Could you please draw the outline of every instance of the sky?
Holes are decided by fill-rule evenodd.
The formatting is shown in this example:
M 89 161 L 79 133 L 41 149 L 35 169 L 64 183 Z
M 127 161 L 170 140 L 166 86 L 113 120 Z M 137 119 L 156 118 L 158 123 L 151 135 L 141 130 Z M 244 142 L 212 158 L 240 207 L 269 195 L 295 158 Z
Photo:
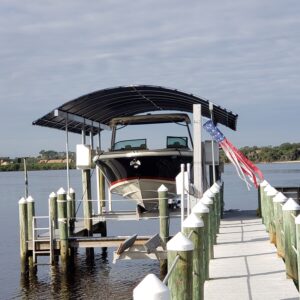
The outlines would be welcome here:
M 123 85 L 145 84 L 158 85 L 181 90 L 205 98 L 239 115 L 237 131 L 220 126 L 224 134 L 238 147 L 249 145 L 278 145 L 285 142 L 299 142 L 300 76 L 300 0 L 217 0 L 213 1 L 151 0 L 128 1 L 114 0 L 89 1 L 69 0 L 34 1 L 0 0 L 0 56 L 1 62 L 0 75 L 0 146 L 0 156 L 35 156 L 43 149 L 65 150 L 65 132 L 32 125 L 33 121 L 68 101 L 96 90 Z M 70 139 L 71 146 L 81 142 L 80 135 L 71 134 Z

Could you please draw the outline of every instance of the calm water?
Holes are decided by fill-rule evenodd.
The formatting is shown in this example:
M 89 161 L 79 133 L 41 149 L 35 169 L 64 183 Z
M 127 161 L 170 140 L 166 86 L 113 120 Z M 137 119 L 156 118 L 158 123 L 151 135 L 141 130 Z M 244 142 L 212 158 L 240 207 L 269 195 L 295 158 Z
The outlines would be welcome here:
M 1 227 L 0 266 L 0 299 L 131 299 L 132 291 L 147 273 L 153 273 L 159 276 L 159 265 L 157 261 L 142 260 L 128 261 L 119 261 L 115 264 L 112 263 L 112 249 L 108 250 L 107 255 L 102 254 L 101 249 L 95 249 L 95 260 L 93 266 L 87 263 L 83 252 L 79 252 L 74 270 L 68 275 L 61 274 L 58 268 L 51 268 L 47 265 L 38 267 L 38 274 L 25 278 L 20 277 L 19 260 L 18 209 L 18 201 L 24 193 L 24 181 L 22 172 L 14 172 L 10 173 L 0 173 L 0 223 Z M 35 198 L 37 215 L 47 215 L 47 203 L 48 195 L 62 186 L 66 187 L 66 175 L 64 171 L 38 171 L 29 173 L 30 194 Z M 249 191 L 236 175 L 232 165 L 226 165 L 223 177 L 225 184 L 225 209 L 257 209 L 257 191 L 253 189 Z M 270 183 L 275 186 L 300 186 L 300 164 L 260 164 L 259 166 Z M 130 235 L 135 233 L 144 234 L 158 233 L 159 229 L 157 221 L 132 221 L 128 222 L 108 222 L 108 234 Z M 81 198 L 81 175 L 79 171 L 71 170 L 71 185 L 77 192 L 77 198 Z M 179 231 L 179 224 L 176 220 L 171 223 L 171 234 Z M 48 262 L 48 258 L 39 258 L 39 262 Z M 118 207 L 123 205 L 117 202 Z M 94 198 L 97 193 L 93 191 Z

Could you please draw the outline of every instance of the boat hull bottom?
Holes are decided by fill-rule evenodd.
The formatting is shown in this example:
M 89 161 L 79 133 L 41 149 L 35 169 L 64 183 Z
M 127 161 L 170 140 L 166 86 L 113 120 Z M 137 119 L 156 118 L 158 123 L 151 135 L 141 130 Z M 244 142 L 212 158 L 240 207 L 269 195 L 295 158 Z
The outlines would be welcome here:
M 125 198 L 127 198 L 136 201 L 139 205 L 143 207 L 147 210 L 152 210 L 158 208 L 158 190 L 161 185 L 164 185 L 168 190 L 168 199 L 176 199 L 176 186 L 175 181 L 171 180 L 156 179 L 140 178 L 133 178 L 131 179 L 125 179 L 112 183 L 110 187 L 110 192 L 118 194 Z

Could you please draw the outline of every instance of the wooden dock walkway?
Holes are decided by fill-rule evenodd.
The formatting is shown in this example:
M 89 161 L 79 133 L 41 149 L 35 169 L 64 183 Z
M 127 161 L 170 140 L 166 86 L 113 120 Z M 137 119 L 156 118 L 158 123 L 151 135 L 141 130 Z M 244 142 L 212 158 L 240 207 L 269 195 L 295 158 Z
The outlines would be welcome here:
M 266 300 L 272 299 L 273 300 L 279 299 L 283 300 L 300 299 L 298 292 L 292 280 L 286 278 L 285 265 L 282 259 L 277 256 L 276 249 L 274 245 L 270 243 L 268 234 L 260 219 L 256 217 L 255 211 L 235 211 L 231 212 L 227 212 L 221 222 L 220 233 L 218 234 L 217 243 L 214 247 L 215 258 L 210 261 L 210 280 L 205 282 L 205 299 L 208 300 L 244 299 L 257 300 L 261 299 Z

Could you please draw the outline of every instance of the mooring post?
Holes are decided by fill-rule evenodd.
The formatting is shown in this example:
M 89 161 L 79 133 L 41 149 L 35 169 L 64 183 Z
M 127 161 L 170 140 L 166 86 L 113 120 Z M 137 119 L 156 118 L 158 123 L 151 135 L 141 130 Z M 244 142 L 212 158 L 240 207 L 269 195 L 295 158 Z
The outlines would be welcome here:
M 209 253 L 209 259 L 215 258 L 214 257 L 214 247 L 213 249 L 215 238 L 215 227 L 214 229 L 215 224 L 214 217 L 214 213 L 213 200 L 205 195 L 200 199 L 201 203 L 208 207 L 209 208 L 208 221 L 208 229 L 209 243 L 208 247 Z
M 57 192 L 57 197 L 58 219 L 59 226 L 60 244 L 60 252 L 63 269 L 66 269 L 68 261 L 68 229 L 67 208 L 67 196 L 65 190 L 61 187 Z
M 134 288 L 133 293 L 133 300 L 170 300 L 171 298 L 170 291 L 168 287 L 164 284 L 153 274 L 149 274 Z
M 222 220 L 224 213 L 224 205 L 225 207 L 224 198 L 224 182 L 220 180 L 221 187 L 220 192 L 220 197 L 221 209 L 221 213 L 220 211 L 221 215 L 220 217 Z M 221 220 L 220 221 L 221 223 Z
M 97 182 L 97 195 L 98 201 L 97 212 L 100 216 L 101 215 L 105 206 L 105 179 L 104 175 L 99 167 L 100 166 L 96 166 Z
M 27 217 L 28 235 L 28 239 L 29 241 L 32 240 L 33 232 L 33 218 L 35 215 L 35 207 L 34 198 L 33 200 L 32 196 L 28 196 L 26 200 L 27 204 Z
M 56 193 L 52 192 L 49 196 L 49 210 L 50 218 L 52 222 L 53 225 L 54 223 L 54 229 L 58 229 L 58 222 L 57 205 L 57 197 Z
M 283 224 L 282 205 L 287 201 L 287 197 L 284 194 L 280 192 L 273 198 L 274 212 L 275 233 L 276 242 L 275 242 L 277 249 L 277 255 L 281 257 L 284 257 L 284 238 L 282 233 L 283 229 Z
M 25 198 L 24 197 L 19 200 L 18 205 L 19 203 L 19 223 L 20 243 L 20 252 L 21 270 L 22 275 L 26 272 L 28 264 L 27 265 L 28 249 L 27 242 L 28 236 L 27 215 L 27 202 Z
M 259 188 L 259 195 L 258 199 L 259 203 L 258 205 L 260 208 L 260 216 L 262 219 L 262 223 L 265 224 L 265 205 L 266 207 L 265 200 L 265 195 L 264 190 L 267 185 L 269 185 L 269 184 L 265 179 L 264 181 L 260 183 Z
M 267 192 L 268 213 L 269 233 L 270 242 L 273 243 L 277 242 L 276 241 L 276 235 L 274 217 L 274 208 L 273 199 L 278 192 L 275 188 L 270 188 Z
M 160 232 L 160 236 L 165 245 L 168 241 L 169 235 L 169 220 L 168 199 L 168 189 L 163 185 L 161 185 L 158 190 L 159 208 Z M 167 272 L 167 260 L 163 259 L 164 260 L 160 260 L 160 271 L 162 276 L 165 276 Z
M 204 223 L 202 219 L 198 217 L 195 213 L 191 213 L 185 220 L 183 224 L 184 230 L 185 235 L 191 240 L 194 246 L 193 255 L 193 289 L 192 300 L 202 300 L 204 297 L 204 292 L 205 270 L 204 253 L 203 249 L 204 243 Z
M 76 210 L 75 197 L 75 192 L 73 188 L 70 188 L 68 193 L 67 196 L 67 216 L 68 220 L 69 236 L 73 235 L 75 227 L 75 218 Z
M 220 195 L 220 190 L 221 186 L 216 182 L 211 186 L 209 190 L 215 195 L 213 195 L 214 201 L 215 219 L 215 223 L 216 233 L 219 233 L 219 227 L 221 215 L 220 210 L 221 210 Z
M 90 200 L 92 199 L 91 190 L 90 171 L 90 169 L 84 169 L 86 170 L 82 170 L 82 174 L 83 194 L 83 207 L 84 221 L 84 225 L 87 231 L 87 236 L 92 236 L 92 204 Z
M 296 240 L 297 258 L 297 262 L 298 276 L 298 280 L 297 284 L 298 288 L 298 291 L 300 291 L 300 215 L 298 215 L 295 220 L 296 228 Z
M 204 253 L 203 256 L 204 276 L 204 280 L 208 280 L 209 278 L 209 270 L 210 250 L 209 229 L 210 226 L 209 221 L 209 209 L 207 206 L 200 202 L 199 202 L 192 208 L 192 213 L 196 214 L 197 217 L 202 218 L 204 224 L 203 231 L 203 249 Z
M 194 245 L 182 232 L 178 232 L 167 244 L 168 258 L 168 269 L 171 269 L 174 261 L 178 258 L 178 260 L 168 280 L 168 286 L 171 292 L 171 300 L 188 300 L 192 299 L 192 283 L 193 255 Z
M 27 219 L 28 237 L 28 241 L 33 241 L 33 219 L 35 215 L 35 203 L 33 198 L 31 197 L 33 196 L 29 196 L 26 200 L 27 204 Z M 32 268 L 34 267 L 33 257 L 31 256 L 28 257 L 29 263 L 29 267 Z
M 264 188 L 264 194 L 263 199 L 265 204 L 264 205 L 264 224 L 266 228 L 266 231 L 269 232 L 269 211 L 268 200 L 267 193 L 270 189 L 274 188 L 269 184 Z
M 299 214 L 300 208 L 299 204 L 293 199 L 289 198 L 282 208 L 283 212 L 284 239 L 285 251 L 285 255 L 286 273 L 288 278 L 291 278 L 296 281 L 298 280 L 297 259 L 297 253 L 295 252 L 296 244 L 296 232 L 295 217 Z

